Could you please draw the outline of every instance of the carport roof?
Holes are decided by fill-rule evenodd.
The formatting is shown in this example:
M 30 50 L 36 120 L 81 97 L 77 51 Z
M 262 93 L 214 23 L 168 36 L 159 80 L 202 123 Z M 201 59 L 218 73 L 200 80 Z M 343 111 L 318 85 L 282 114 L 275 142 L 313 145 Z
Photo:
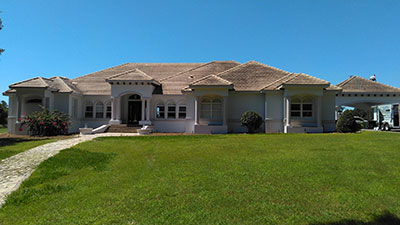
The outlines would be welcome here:
M 342 92 L 355 93 L 361 92 L 364 93 L 400 93 L 400 89 L 395 87 L 384 84 L 357 76 L 351 76 L 351 77 L 340 83 L 335 86 L 342 88 Z

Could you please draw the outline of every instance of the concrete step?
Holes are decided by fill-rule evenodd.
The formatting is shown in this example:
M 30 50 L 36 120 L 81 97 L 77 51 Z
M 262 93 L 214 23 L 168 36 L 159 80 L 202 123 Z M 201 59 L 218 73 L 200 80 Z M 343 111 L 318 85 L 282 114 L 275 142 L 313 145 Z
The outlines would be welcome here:
M 140 126 L 128 126 L 125 124 L 120 124 L 116 125 L 112 125 L 108 128 L 107 132 L 110 133 L 137 133 L 137 129 L 139 129 L 142 127 Z

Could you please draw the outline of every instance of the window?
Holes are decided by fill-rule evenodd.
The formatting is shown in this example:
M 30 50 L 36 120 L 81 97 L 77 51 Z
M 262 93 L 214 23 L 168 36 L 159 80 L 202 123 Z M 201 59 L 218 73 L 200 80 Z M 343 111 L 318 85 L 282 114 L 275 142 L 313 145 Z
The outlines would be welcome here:
M 103 103 L 99 102 L 97 103 L 96 104 L 96 118 L 103 118 L 104 116 L 104 107 Z
M 176 105 L 173 103 L 169 103 L 167 108 L 168 110 L 167 114 L 167 118 L 176 118 Z
M 112 110 L 111 102 L 108 102 L 106 106 L 106 118 L 111 118 Z
M 305 118 L 309 118 L 313 116 L 313 104 L 311 99 L 302 100 L 296 99 L 292 99 L 292 102 L 290 108 L 290 114 L 292 117 Z
M 164 104 L 157 104 L 156 107 L 156 118 L 165 118 L 165 108 Z
M 78 100 L 77 99 L 73 99 L 72 104 L 72 116 L 73 118 L 77 118 L 78 111 L 77 107 L 78 103 Z
M 90 103 L 86 103 L 85 108 L 85 118 L 93 118 L 93 104 L 89 102 Z
M 201 104 L 200 116 L 202 119 L 215 120 L 222 120 L 222 111 L 223 113 L 222 106 L 222 102 L 221 98 L 209 98 L 207 97 L 202 99 Z
M 186 106 L 184 105 L 179 105 L 178 109 L 179 107 L 178 118 L 181 119 L 185 119 L 186 117 Z
M 302 116 L 305 117 L 312 117 L 313 108 L 312 105 L 313 107 L 312 103 L 303 103 Z

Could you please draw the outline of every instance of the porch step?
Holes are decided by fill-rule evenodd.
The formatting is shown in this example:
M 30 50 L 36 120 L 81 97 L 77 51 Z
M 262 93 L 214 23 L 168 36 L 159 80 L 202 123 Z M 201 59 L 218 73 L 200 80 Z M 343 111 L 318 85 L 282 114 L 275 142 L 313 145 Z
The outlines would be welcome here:
M 109 133 L 137 133 L 137 129 L 143 128 L 140 126 L 128 126 L 125 124 L 117 124 L 119 125 L 114 124 L 110 126 L 107 131 Z

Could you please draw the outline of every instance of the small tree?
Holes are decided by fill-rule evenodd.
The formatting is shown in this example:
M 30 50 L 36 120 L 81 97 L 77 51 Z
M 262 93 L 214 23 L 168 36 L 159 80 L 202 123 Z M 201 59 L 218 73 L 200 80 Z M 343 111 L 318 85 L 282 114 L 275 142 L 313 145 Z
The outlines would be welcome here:
M 246 111 L 242 116 L 240 120 L 242 125 L 247 127 L 249 133 L 255 133 L 257 129 L 261 126 L 262 122 L 262 117 L 257 113 L 253 111 Z
M 39 112 L 35 112 L 29 115 L 23 119 L 21 121 L 20 131 L 22 131 L 22 126 L 26 126 L 30 135 L 35 136 L 51 136 L 67 134 L 69 125 L 69 117 L 64 113 L 56 111 L 51 112 L 43 107 L 43 110 Z
M 360 124 L 356 122 L 356 120 L 355 116 L 359 116 L 357 111 L 352 110 L 348 110 L 344 111 L 338 120 L 336 127 L 337 132 L 344 133 L 356 132 L 360 130 L 362 128 Z

